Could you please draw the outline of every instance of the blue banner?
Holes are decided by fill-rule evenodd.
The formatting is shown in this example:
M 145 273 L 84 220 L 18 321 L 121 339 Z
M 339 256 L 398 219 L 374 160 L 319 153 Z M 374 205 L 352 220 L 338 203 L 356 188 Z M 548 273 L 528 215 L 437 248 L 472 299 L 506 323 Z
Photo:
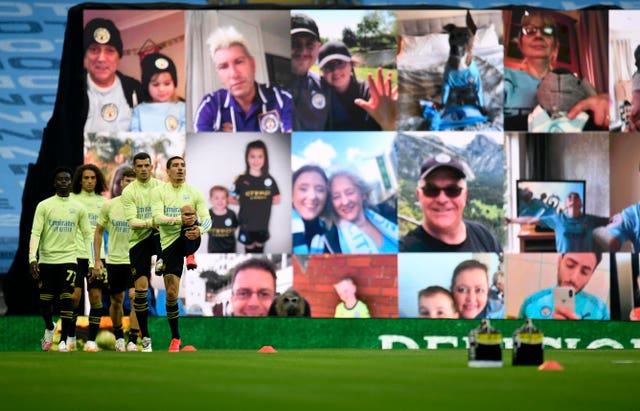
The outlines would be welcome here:
M 40 148 L 43 129 L 50 117 L 55 101 L 62 48 L 68 9 L 74 4 L 69 3 L 19 2 L 0 2 L 0 273 L 6 273 L 12 263 L 18 243 L 22 193 L 29 164 L 36 161 Z

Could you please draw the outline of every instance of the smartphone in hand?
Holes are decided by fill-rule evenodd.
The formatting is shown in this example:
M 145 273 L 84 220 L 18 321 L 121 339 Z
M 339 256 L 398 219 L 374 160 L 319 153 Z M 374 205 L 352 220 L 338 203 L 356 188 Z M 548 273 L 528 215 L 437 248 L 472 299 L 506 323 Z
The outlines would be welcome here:
M 575 312 L 575 291 L 573 287 L 563 286 L 556 286 L 553 291 L 553 297 L 554 307 L 558 307 L 560 306 L 564 307 L 572 312 Z

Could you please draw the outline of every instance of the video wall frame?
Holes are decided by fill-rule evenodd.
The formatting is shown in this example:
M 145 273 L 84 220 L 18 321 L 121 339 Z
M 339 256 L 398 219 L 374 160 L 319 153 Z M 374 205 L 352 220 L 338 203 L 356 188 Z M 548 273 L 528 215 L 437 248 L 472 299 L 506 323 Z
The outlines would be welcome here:
M 197 187 L 208 201 L 214 184 L 232 191 L 235 177 L 247 172 L 247 144 L 258 139 L 266 144 L 270 164 L 269 177 L 278 184 L 278 203 L 273 202 L 267 220 L 269 237 L 260 256 L 273 260 L 277 267 L 276 295 L 293 287 L 309 302 L 312 317 L 334 317 L 342 301 L 337 286 L 347 277 L 355 287 L 356 301 L 364 303 L 371 318 L 408 318 L 421 316 L 420 291 L 436 285 L 450 299 L 458 318 L 481 318 L 519 318 L 526 298 L 558 284 L 564 257 L 579 253 L 573 261 L 585 261 L 590 277 L 583 292 L 603 303 L 608 315 L 581 318 L 597 320 L 630 320 L 638 304 L 638 274 L 628 258 L 617 259 L 617 253 L 633 253 L 630 243 L 623 240 L 619 252 L 611 252 L 609 223 L 594 228 L 586 222 L 575 223 L 566 235 L 579 236 L 589 229 L 591 241 L 584 249 L 564 249 L 552 236 L 539 240 L 521 224 L 506 224 L 504 219 L 517 216 L 515 180 L 586 180 L 585 205 L 580 214 L 612 218 L 613 224 L 624 225 L 625 211 L 640 200 L 637 160 L 624 147 L 637 147 L 639 135 L 625 132 L 624 120 L 613 105 L 607 105 L 607 124 L 597 124 L 595 110 L 585 110 L 590 131 L 550 128 L 543 132 L 512 129 L 505 120 L 507 49 L 519 44 L 521 10 L 470 10 L 477 26 L 472 57 L 479 67 L 483 88 L 469 87 L 482 102 L 442 102 L 451 51 L 447 22 L 466 28 L 466 10 L 392 9 L 355 10 L 165 9 L 154 10 L 99 8 L 78 9 L 83 28 L 94 18 L 110 19 L 118 28 L 123 47 L 117 71 L 140 81 L 143 76 L 140 56 L 157 51 L 173 60 L 176 100 L 184 106 L 181 130 L 86 129 L 85 124 L 75 126 L 73 140 L 82 135 L 82 162 L 99 162 L 111 187 L 117 167 L 128 165 L 136 151 L 151 151 L 156 177 L 167 179 L 163 164 L 170 155 L 184 155 L 188 172 L 187 182 Z M 238 240 L 235 253 L 210 253 L 206 236 L 196 255 L 198 270 L 184 270 L 181 299 L 187 315 L 234 316 L 230 274 L 237 263 L 253 257 Z M 610 19 L 622 17 L 609 10 L 587 11 L 550 11 L 562 17 L 563 48 L 570 57 L 573 76 L 591 84 L 595 97 L 612 98 L 612 68 L 619 64 L 607 50 L 590 53 L 582 47 L 592 33 L 582 25 L 597 21 L 605 39 L 614 28 Z M 293 90 L 296 80 L 273 69 L 292 59 L 291 20 L 294 13 L 302 13 L 316 22 L 322 43 L 343 42 L 321 51 L 310 69 L 321 90 L 308 96 L 310 107 L 341 119 L 326 120 L 314 129 L 296 127 L 296 99 L 304 95 Z M 432 223 L 448 213 L 462 221 L 469 236 L 477 223 L 488 230 L 499 245 L 491 250 L 477 243 L 459 248 L 443 247 L 429 251 L 405 250 L 406 236 L 420 227 L 434 238 Z M 464 174 L 463 201 L 456 203 L 436 180 L 437 197 L 426 195 L 421 184 L 432 184 L 422 166 L 431 157 L 444 164 L 441 169 L 457 169 L 447 165 L 454 158 Z M 249 62 L 228 61 L 223 68 L 209 47 L 209 36 L 219 27 L 234 27 L 247 42 Z M 257 129 L 244 130 L 223 112 L 235 103 L 236 94 L 215 92 L 250 86 L 255 83 L 253 99 L 258 102 Z M 380 30 L 365 44 L 346 45 L 349 34 L 330 32 L 340 14 L 353 21 L 377 21 Z M 315 166 L 305 192 L 317 190 L 318 176 L 321 193 L 315 193 L 310 218 L 305 220 L 292 175 L 303 166 Z M 218 130 L 198 131 L 198 116 L 207 98 L 227 97 L 218 103 Z M 387 129 L 383 114 L 364 111 L 354 100 L 370 101 L 374 93 L 396 113 L 395 128 Z M 467 261 L 479 262 L 465 273 L 480 271 L 482 283 L 459 284 L 453 279 L 456 267 Z M 348 59 L 351 66 L 345 71 L 357 94 L 341 93 L 340 65 Z M 591 66 L 594 57 L 610 55 L 604 73 L 572 68 Z M 451 128 L 438 130 L 426 109 L 431 103 L 437 113 Z M 551 318 L 554 310 L 552 305 L 540 303 L 539 318 Z M 391 90 L 376 81 L 379 66 L 384 80 L 390 74 Z M 320 244 L 304 234 L 312 225 L 322 239 Z M 223 70 L 236 63 L 248 65 L 225 77 Z M 60 88 L 79 84 L 63 74 Z M 240 115 L 243 124 L 251 124 L 251 108 Z M 469 303 L 478 305 L 476 314 L 463 315 Z M 473 106 L 466 112 L 446 112 L 451 107 Z M 459 245 L 466 241 L 451 241 L 435 236 L 440 243 Z M 304 244 L 295 242 L 302 223 Z M 163 282 L 154 276 L 153 286 L 161 291 Z M 633 175 L 627 184 L 614 176 Z M 78 72 L 77 57 L 67 69 Z M 110 147 L 96 157 L 96 147 Z M 491 298 L 499 308 L 488 311 Z M 155 125 L 164 127 L 170 122 L 160 119 Z M 279 123 L 275 130 L 268 126 L 269 120 Z M 238 215 L 240 206 L 227 206 Z M 524 70 L 510 62 L 510 69 Z M 471 303 L 473 294 L 483 294 Z

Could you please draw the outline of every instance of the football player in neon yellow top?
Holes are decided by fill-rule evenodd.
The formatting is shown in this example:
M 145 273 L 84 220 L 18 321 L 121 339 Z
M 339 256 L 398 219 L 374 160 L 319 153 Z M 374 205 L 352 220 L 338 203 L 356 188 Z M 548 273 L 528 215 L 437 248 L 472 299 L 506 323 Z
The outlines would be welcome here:
M 45 324 L 45 331 L 42 341 L 42 349 L 47 352 L 52 346 L 55 326 L 52 320 L 54 299 L 58 295 L 63 332 L 68 332 L 73 320 L 73 309 L 72 294 L 77 267 L 76 249 L 68 244 L 74 244 L 77 234 L 81 233 L 85 250 L 89 250 L 92 232 L 86 211 L 82 205 L 69 197 L 71 185 L 71 169 L 64 167 L 55 169 L 54 178 L 55 195 L 39 203 L 36 208 L 32 228 L 29 246 L 30 274 L 38 282 L 39 292 L 39 304 Z M 62 339 L 58 349 L 66 352 L 66 341 Z
M 184 258 L 197 250 L 201 242 L 201 236 L 211 228 L 211 218 L 202 193 L 196 188 L 186 183 L 186 165 L 183 157 L 173 156 L 167 162 L 167 173 L 170 180 L 152 193 L 152 213 L 154 221 L 159 227 L 162 250 L 162 257 L 165 263 L 164 279 L 166 290 L 166 309 L 172 336 L 169 351 L 174 352 L 179 351 L 181 342 L 178 327 L 178 318 L 179 314 L 178 299 L 180 278 L 184 268 Z
M 89 260 L 93 261 L 93 245 L 88 253 L 83 248 L 81 243 L 77 239 L 78 269 L 73 293 L 74 313 L 74 323 L 70 329 L 70 350 L 75 350 L 75 319 L 79 315 L 85 313 L 80 305 L 81 299 L 85 285 L 85 278 L 88 291 L 90 305 L 89 320 L 89 335 L 85 347 L 85 351 L 97 351 L 95 340 L 99 329 L 102 312 L 102 290 L 105 282 L 103 277 L 92 277 L 89 267 L 93 267 Z M 101 195 L 106 189 L 105 179 L 100 169 L 93 164 L 85 164 L 76 168 L 72 182 L 72 191 L 70 197 L 83 204 L 87 212 L 92 231 L 92 240 L 98 216 L 106 198 Z M 66 335 L 62 334 L 63 339 L 66 339 Z
M 129 244 L 130 228 L 125 216 L 124 208 L 121 201 L 121 197 L 116 197 L 105 203 L 98 218 L 94 236 L 94 244 L 95 263 L 93 269 L 93 276 L 97 277 L 102 275 L 103 266 L 101 261 L 104 230 L 106 228 L 109 234 L 108 243 L 108 254 L 106 260 L 109 287 L 110 303 L 109 311 L 112 321 L 114 334 L 116 338 L 115 347 L 116 351 L 121 352 L 126 351 L 124 336 L 122 325 L 124 293 L 131 281 L 131 270 L 129 260 Z M 135 181 L 136 175 L 132 168 L 128 168 L 123 171 L 120 183 L 123 188 Z
M 152 165 L 150 154 L 141 151 L 133 156 L 133 168 L 137 179 L 122 190 L 121 201 L 125 211 L 125 217 L 130 226 L 129 253 L 132 277 L 134 282 L 135 292 L 132 301 L 133 307 L 138 323 L 142 339 L 142 352 L 151 352 L 152 348 L 147 319 L 149 310 L 147 297 L 151 272 L 151 257 L 156 254 L 156 241 L 158 237 L 157 229 L 153 222 L 151 208 L 151 193 L 163 183 L 156 179 L 151 175 Z M 135 341 L 131 335 L 136 329 L 130 331 L 130 341 Z

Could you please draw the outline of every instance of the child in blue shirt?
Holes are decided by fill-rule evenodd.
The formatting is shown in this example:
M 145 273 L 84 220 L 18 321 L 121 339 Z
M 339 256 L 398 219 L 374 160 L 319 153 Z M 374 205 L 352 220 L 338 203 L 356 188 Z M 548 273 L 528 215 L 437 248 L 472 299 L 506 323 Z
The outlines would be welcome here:
M 186 111 L 184 102 L 177 94 L 177 73 L 175 64 L 168 56 L 158 53 L 151 53 L 144 57 L 141 63 L 142 69 L 142 84 L 146 95 L 145 102 L 135 107 L 131 121 L 130 131 L 147 132 L 184 132 Z

